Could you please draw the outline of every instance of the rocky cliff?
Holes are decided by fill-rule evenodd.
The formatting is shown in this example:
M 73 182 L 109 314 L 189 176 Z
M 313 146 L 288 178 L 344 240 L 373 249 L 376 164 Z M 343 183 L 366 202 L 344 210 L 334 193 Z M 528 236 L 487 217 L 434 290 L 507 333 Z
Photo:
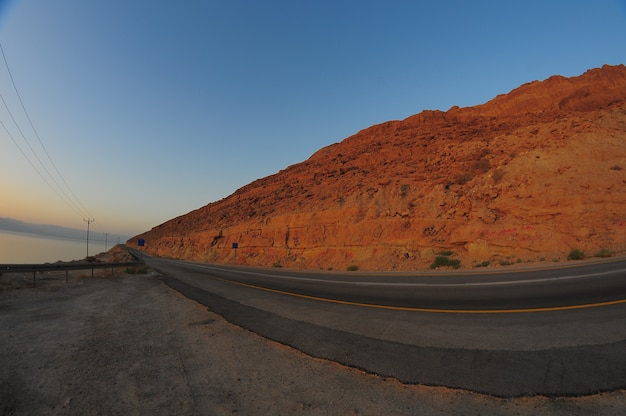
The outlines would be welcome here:
M 559 76 L 526 84 L 481 106 L 463 108 L 453 107 L 448 111 L 425 111 L 401 121 L 390 121 L 365 129 L 339 143 L 321 149 L 305 161 L 243 187 L 226 198 L 169 221 L 131 240 L 144 237 L 148 253 L 177 258 L 267 266 L 344 270 L 352 264 L 362 269 L 409 270 L 428 268 L 437 252 L 452 251 L 464 268 L 486 260 L 504 263 L 540 259 L 564 259 L 574 247 L 591 254 L 601 249 L 621 251 L 626 247 L 626 66 L 599 67 L 572 79 Z

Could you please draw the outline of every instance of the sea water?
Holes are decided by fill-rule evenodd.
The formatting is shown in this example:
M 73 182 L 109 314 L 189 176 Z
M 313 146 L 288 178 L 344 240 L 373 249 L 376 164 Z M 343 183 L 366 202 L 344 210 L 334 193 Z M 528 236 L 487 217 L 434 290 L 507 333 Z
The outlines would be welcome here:
M 82 240 L 14 232 L 10 231 L 0 230 L 0 264 L 33 264 L 52 263 L 60 260 L 64 261 L 79 260 L 84 259 L 87 255 L 87 243 L 86 238 Z M 93 240 L 89 240 L 89 255 L 91 256 L 99 253 L 111 248 L 113 244 L 109 241 L 105 248 L 105 241 Z

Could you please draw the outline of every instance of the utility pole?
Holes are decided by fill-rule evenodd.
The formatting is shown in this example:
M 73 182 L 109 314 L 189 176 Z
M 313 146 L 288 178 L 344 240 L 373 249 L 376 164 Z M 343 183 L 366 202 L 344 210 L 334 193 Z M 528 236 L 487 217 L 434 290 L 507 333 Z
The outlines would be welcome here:
M 86 243 L 87 253 L 87 257 L 89 257 L 89 232 L 90 224 L 95 221 L 93 218 L 84 218 L 84 222 L 88 223 L 87 224 L 87 238 Z
M 105 235 L 105 253 L 107 250 L 108 237 L 109 233 L 104 233 Z

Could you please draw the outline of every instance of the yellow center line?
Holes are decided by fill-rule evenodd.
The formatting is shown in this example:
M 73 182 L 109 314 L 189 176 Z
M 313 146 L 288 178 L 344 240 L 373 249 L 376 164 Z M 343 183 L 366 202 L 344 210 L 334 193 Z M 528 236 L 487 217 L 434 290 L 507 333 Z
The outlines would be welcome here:
M 585 304 L 535 308 L 503 309 L 443 309 L 394 306 L 355 302 L 307 295 L 259 286 L 241 282 L 211 276 L 213 279 L 246 287 L 284 295 L 318 301 L 346 305 L 391 310 L 415 312 L 458 314 L 497 314 L 530 313 L 575 310 L 615 305 L 622 304 L 626 304 L 626 299 L 617 300 Z

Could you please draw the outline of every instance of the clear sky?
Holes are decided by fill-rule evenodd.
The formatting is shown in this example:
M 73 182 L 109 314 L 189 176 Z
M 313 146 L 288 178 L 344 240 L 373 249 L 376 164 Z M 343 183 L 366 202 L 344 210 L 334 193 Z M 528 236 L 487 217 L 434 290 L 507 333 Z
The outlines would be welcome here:
M 341 140 L 369 126 L 389 120 L 402 119 L 426 109 L 446 110 L 455 105 L 463 107 L 483 103 L 524 83 L 554 75 L 575 76 L 600 65 L 626 63 L 626 0 L 429 1 L 305 0 L 258 1 L 224 0 L 118 0 L 96 1 L 74 0 L 0 0 L 0 42 L 19 93 L 37 134 L 32 129 L 15 92 L 4 61 L 0 56 L 0 92 L 19 128 L 0 101 L 0 140 L 0 217 L 83 228 L 83 217 L 95 217 L 94 230 L 132 235 L 227 196 L 243 185 L 306 159 L 318 149 Z

